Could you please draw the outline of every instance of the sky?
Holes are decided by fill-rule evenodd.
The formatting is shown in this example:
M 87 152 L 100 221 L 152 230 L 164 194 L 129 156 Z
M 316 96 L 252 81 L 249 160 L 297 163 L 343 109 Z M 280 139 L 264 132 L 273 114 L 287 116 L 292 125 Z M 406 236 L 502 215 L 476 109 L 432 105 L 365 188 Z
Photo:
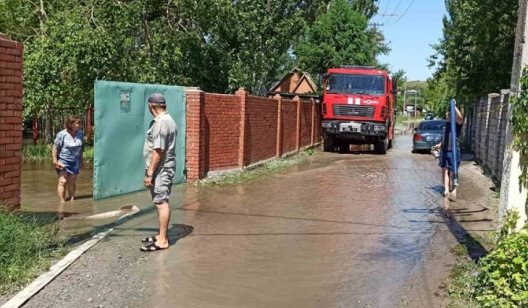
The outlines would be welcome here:
M 381 29 L 386 41 L 391 49 L 390 54 L 377 57 L 381 63 L 387 63 L 392 73 L 402 68 L 405 72 L 408 80 L 421 80 L 423 81 L 432 76 L 433 71 L 427 67 L 427 58 L 435 53 L 430 45 L 438 43 L 442 35 L 442 19 L 446 12 L 444 0 L 379 0 L 378 4 L 379 8 L 378 15 L 372 18 L 372 22 L 384 24 Z M 393 14 L 398 16 L 386 16 Z

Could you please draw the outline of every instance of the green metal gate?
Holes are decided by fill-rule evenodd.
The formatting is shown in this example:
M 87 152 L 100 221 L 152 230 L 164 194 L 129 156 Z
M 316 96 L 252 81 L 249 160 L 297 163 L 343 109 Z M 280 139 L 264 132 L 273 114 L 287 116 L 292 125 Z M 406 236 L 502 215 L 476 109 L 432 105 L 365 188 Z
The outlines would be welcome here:
M 95 114 L 94 118 L 95 124 L 93 194 L 94 200 L 119 195 L 144 189 L 143 180 L 145 164 L 142 155 L 145 134 L 150 122 L 153 118 L 148 109 L 146 102 L 150 95 L 157 92 L 163 94 L 166 100 L 168 111 L 174 119 L 178 129 L 176 143 L 176 171 L 174 179 L 174 184 L 185 182 L 185 138 L 186 134 L 185 107 L 185 87 L 103 81 L 96 81 L 94 100 Z

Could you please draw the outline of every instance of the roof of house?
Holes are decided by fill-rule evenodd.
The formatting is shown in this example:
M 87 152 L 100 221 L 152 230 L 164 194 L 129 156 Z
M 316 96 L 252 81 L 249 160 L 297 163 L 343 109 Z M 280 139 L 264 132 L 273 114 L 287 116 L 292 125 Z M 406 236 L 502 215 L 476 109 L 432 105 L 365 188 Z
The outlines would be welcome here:
M 297 93 L 300 87 L 303 83 L 307 83 L 311 91 L 305 93 L 317 93 L 317 87 L 308 73 L 303 72 L 296 68 L 294 68 L 279 81 L 270 88 L 269 92 L 276 93 Z

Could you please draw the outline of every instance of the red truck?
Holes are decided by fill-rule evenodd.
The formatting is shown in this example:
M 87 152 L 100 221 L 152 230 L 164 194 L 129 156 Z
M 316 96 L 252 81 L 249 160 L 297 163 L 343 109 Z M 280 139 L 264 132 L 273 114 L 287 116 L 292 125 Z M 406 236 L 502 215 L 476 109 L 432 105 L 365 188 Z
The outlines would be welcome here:
M 340 66 L 342 67 L 329 69 L 324 78 L 322 105 L 322 122 L 324 142 L 324 151 L 333 151 L 337 149 L 341 152 L 348 152 L 351 144 L 374 144 L 374 151 L 380 154 L 385 154 L 389 148 L 393 146 L 395 121 L 394 110 L 395 100 L 397 91 L 394 82 L 386 71 L 371 67 L 357 66 Z

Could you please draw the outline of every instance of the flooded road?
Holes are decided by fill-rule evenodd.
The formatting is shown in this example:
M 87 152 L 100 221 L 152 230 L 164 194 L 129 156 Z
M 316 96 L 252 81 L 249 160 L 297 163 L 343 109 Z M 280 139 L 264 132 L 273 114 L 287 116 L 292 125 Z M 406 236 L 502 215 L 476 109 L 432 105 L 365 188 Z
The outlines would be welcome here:
M 150 304 L 157 298 L 162 298 L 167 306 L 190 303 L 195 307 L 321 307 L 391 307 L 399 289 L 412 271 L 436 229 L 428 223 L 442 201 L 435 184 L 439 182 L 439 172 L 431 155 L 411 155 L 408 140 L 402 139 L 388 156 L 379 156 L 368 154 L 356 155 L 322 154 L 308 164 L 293 171 L 240 186 L 201 191 L 185 196 L 181 210 L 176 210 L 174 222 L 194 226 L 194 231 L 186 238 L 178 242 L 170 252 L 152 256 L 151 270 L 146 273 L 149 287 L 139 306 Z
M 84 220 L 83 217 L 116 210 L 125 205 L 130 204 L 138 204 L 144 207 L 150 205 L 150 196 L 143 192 L 134 193 L 123 196 L 96 201 L 92 200 L 92 185 L 93 169 L 89 168 L 82 168 L 76 182 L 76 200 L 70 202 L 60 203 L 57 193 L 57 187 L 58 177 L 55 171 L 51 165 L 35 164 L 25 164 L 22 169 L 21 182 L 21 211 L 29 213 L 35 213 L 40 217 L 46 219 L 63 219 L 61 223 L 64 230 L 68 233 L 73 233 L 77 234 L 91 231 L 95 227 L 110 223 L 116 219 L 114 218 L 91 220 Z
M 76 286 L 62 300 L 60 288 L 52 284 L 26 306 L 33 307 L 43 304 L 66 308 L 79 300 L 101 299 L 105 307 L 396 307 L 398 292 L 421 263 L 425 251 L 438 229 L 439 208 L 443 206 L 443 199 L 440 195 L 440 171 L 431 155 L 411 154 L 411 136 L 399 136 L 393 149 L 383 156 L 365 152 L 348 154 L 318 153 L 304 164 L 271 176 L 235 186 L 202 188 L 181 186 L 173 189 L 172 208 L 171 247 L 167 251 L 145 254 L 139 253 L 140 237 L 154 233 L 157 227 L 156 214 L 148 204 L 148 194 L 144 192 L 125 197 L 108 199 L 92 208 L 83 201 L 71 211 L 88 212 L 98 208 L 111 209 L 128 202 L 143 205 L 141 215 L 116 228 L 116 232 L 81 259 L 84 274 L 93 268 L 89 280 L 66 274 L 55 283 L 74 278 Z M 117 294 L 105 301 L 103 294 Z M 106 285 L 96 291 L 94 283 Z M 121 291 L 129 296 L 118 296 Z

